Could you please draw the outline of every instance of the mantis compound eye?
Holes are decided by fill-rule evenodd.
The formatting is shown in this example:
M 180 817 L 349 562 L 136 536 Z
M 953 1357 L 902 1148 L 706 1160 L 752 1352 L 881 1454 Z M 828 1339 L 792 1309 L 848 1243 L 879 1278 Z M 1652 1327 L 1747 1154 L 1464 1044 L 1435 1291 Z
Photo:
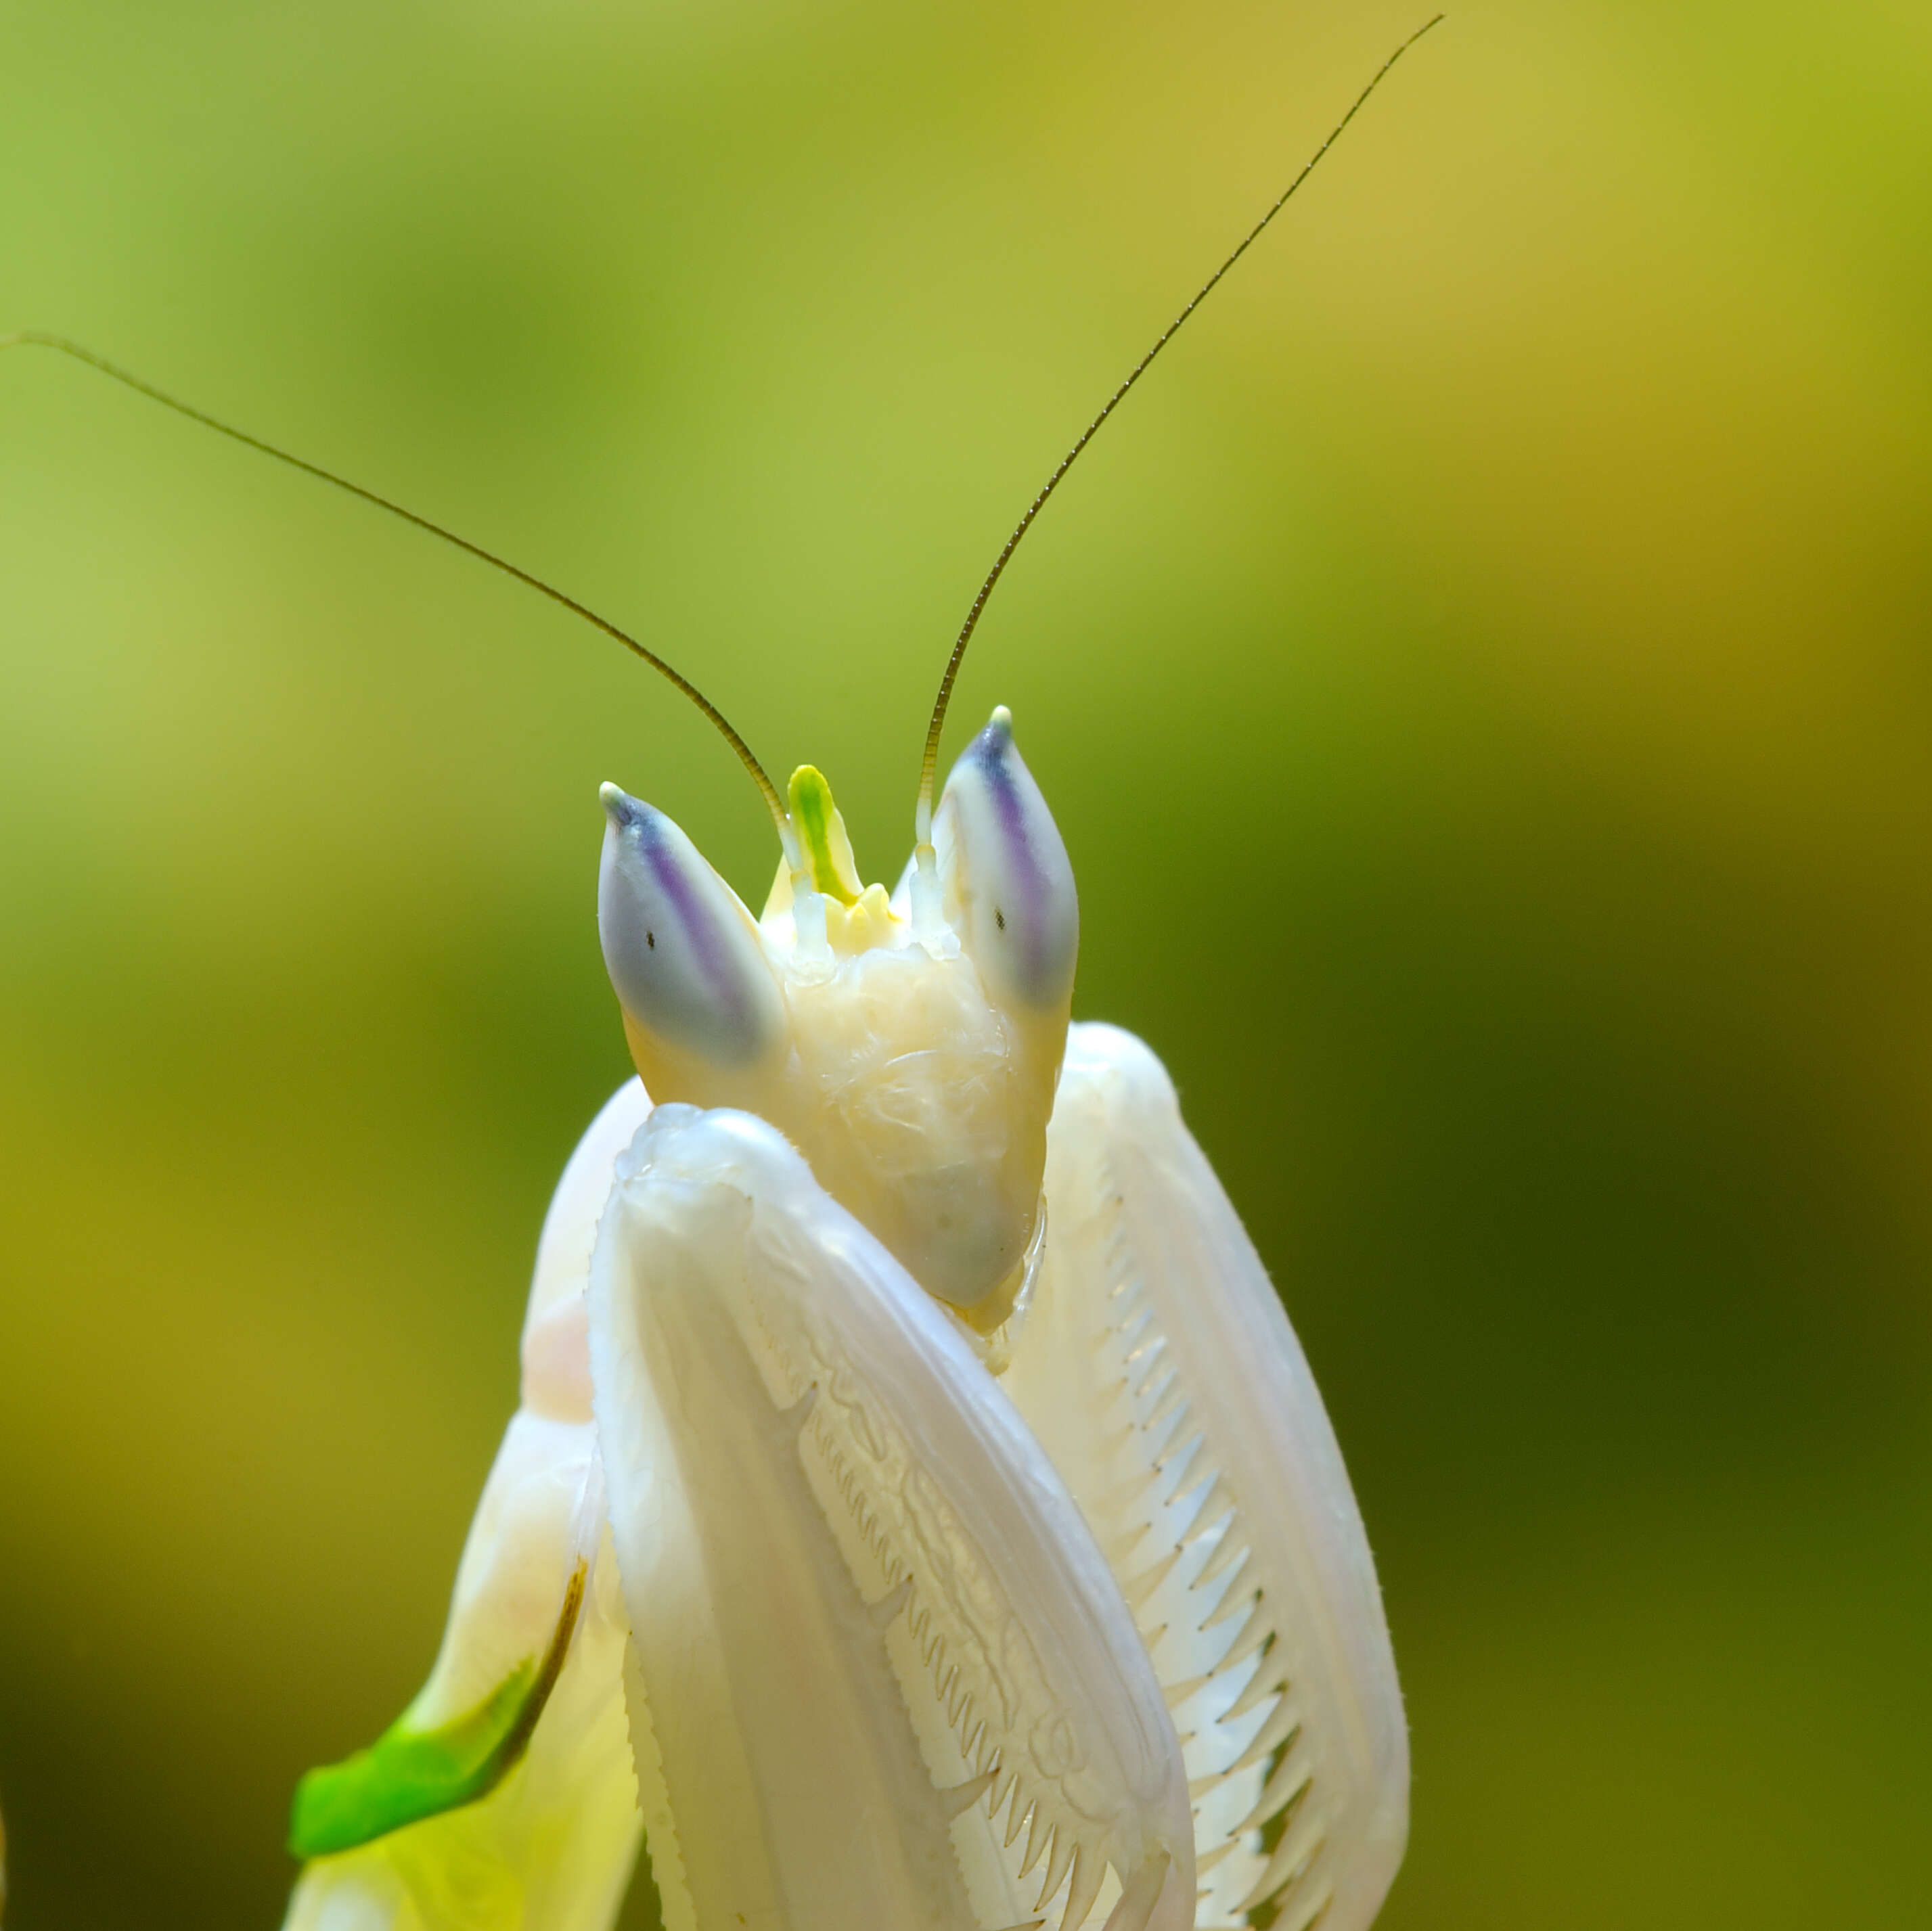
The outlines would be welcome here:
M 754 923 L 742 903 L 670 818 L 611 784 L 600 792 L 608 818 L 600 868 L 598 922 L 604 961 L 636 1053 L 671 1056 L 726 1071 L 748 1069 L 765 1058 L 785 1036 L 783 1001 Z
M 1002 705 L 962 756 L 949 777 L 934 825 L 934 843 L 948 919 L 996 1001 L 1028 1015 L 1056 1013 L 1064 1024 L 1072 988 L 1078 944 L 1078 898 L 1071 861 L 1043 796 L 1013 742 L 1010 712 Z

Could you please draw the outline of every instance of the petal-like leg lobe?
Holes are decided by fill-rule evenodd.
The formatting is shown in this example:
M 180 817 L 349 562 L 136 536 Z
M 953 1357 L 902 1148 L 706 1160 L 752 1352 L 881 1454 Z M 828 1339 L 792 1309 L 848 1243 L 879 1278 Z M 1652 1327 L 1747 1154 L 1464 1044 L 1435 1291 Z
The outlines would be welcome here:
M 592 1571 L 590 1594 L 562 1669 L 520 1763 L 485 1798 L 394 1831 L 358 1848 L 310 1861 L 291 1903 L 291 1931 L 603 1931 L 614 1918 L 634 1858 L 639 1828 L 621 1681 L 626 1624 L 608 1548 Z M 562 1588 L 572 1565 L 572 1516 L 593 1447 L 591 1429 L 520 1414 L 511 1426 L 470 1534 L 441 1657 L 406 1720 L 426 1730 L 477 1703 L 520 1661 L 542 1652 L 556 1624 Z
M 1074 1026 L 1049 1134 L 1047 1250 L 1035 1297 L 1003 1384 L 1040 1438 L 1113 1561 L 1175 1712 L 1195 1793 L 1202 1927 L 1238 1925 L 1256 1904 L 1278 1903 L 1282 1931 L 1320 1919 L 1322 1931 L 1362 1931 L 1379 1909 L 1406 1843 L 1408 1771 L 1406 1726 L 1372 1558 L 1336 1443 L 1300 1348 L 1252 1246 L 1180 1115 L 1171 1082 L 1148 1048 L 1110 1026 Z
M 634 1859 L 639 1828 L 622 1687 L 626 1620 L 608 1542 L 591 1573 L 588 1596 L 561 1673 L 521 1762 L 489 1795 L 306 1865 L 288 1912 L 287 1931 L 604 1931 L 615 1916 Z M 402 1720 L 410 1729 L 434 1731 L 477 1706 L 549 1643 L 576 1553 L 577 1512 L 594 1450 L 583 1304 L 590 1253 L 616 1156 L 650 1110 L 641 1086 L 629 1081 L 585 1134 L 552 1202 L 539 1248 L 524 1336 L 523 1406 L 511 1424 L 486 1486 L 460 1565 L 443 1643 L 430 1677 Z
M 951 1321 L 878 1241 L 826 1195 L 782 1136 L 748 1115 L 665 1107 L 652 1117 L 622 1164 L 592 1267 L 590 1314 L 593 1382 L 615 1546 L 634 1636 L 646 1812 L 662 1798 L 670 1828 L 651 1846 L 670 1931 L 749 1924 L 763 1931 L 989 1931 L 1032 1919 L 1042 1901 L 1097 1926 L 1123 1891 L 1155 1931 L 1186 1931 L 1192 1920 L 1192 1834 L 1179 1749 L 1141 1643 L 1105 1561 L 1051 1464 Z

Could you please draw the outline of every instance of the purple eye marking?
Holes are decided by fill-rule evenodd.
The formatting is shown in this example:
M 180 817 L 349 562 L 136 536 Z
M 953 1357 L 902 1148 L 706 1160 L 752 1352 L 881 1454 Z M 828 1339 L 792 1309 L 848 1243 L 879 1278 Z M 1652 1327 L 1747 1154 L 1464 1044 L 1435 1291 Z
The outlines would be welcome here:
M 602 793 L 609 825 L 599 889 L 598 925 L 608 970 L 622 1008 L 644 1027 L 719 1065 L 741 1064 L 759 1054 L 782 1024 L 777 994 L 757 939 L 727 888 L 669 817 L 612 785 Z
M 626 829 L 634 835 L 638 852 L 679 925 L 693 961 L 713 996 L 733 1020 L 741 1024 L 752 1018 L 741 978 L 734 970 L 716 913 L 704 901 L 662 829 L 662 816 L 649 807 L 628 801 L 632 806 Z M 648 948 L 655 951 L 655 933 L 646 935 Z
M 989 973 L 1000 994 L 1030 1007 L 1056 1009 L 1070 996 L 1078 949 L 1078 895 L 1069 857 L 1046 802 L 1012 739 L 1010 716 L 1002 706 L 970 742 L 947 784 L 956 855 L 969 897 L 970 937 L 982 973 Z
M 987 724 L 974 738 L 970 749 L 986 783 L 1005 848 L 1004 886 L 1017 898 L 1017 934 L 1022 955 L 1022 977 L 1030 984 L 1038 984 L 1048 976 L 1047 943 L 1049 924 L 1046 903 L 1050 886 L 1029 827 L 1027 802 L 1014 778 L 1011 727 L 998 721 Z M 1003 904 L 995 901 L 994 913 L 998 931 L 1010 932 L 1016 929 Z

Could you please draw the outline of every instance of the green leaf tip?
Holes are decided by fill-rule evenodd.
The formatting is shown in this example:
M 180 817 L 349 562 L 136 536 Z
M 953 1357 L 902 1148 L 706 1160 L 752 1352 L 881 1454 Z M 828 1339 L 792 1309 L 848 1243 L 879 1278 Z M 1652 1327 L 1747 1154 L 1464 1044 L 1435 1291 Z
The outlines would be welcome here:
M 288 1848 L 302 1861 L 351 1850 L 404 1827 L 488 1797 L 521 1759 L 561 1671 L 586 1591 L 586 1565 L 580 1561 L 570 1580 L 555 1631 L 542 1659 L 525 1659 L 476 1707 L 432 1730 L 418 1730 L 400 1719 L 374 1744 L 336 1764 L 309 1771 L 298 1780 L 292 1807 Z

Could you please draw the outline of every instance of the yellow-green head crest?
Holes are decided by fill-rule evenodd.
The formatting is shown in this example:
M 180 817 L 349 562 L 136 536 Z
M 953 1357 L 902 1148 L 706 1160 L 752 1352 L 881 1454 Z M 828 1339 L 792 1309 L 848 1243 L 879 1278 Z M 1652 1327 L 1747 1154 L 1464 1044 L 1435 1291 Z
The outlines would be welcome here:
M 802 859 L 815 889 L 848 907 L 856 903 L 863 892 L 847 830 L 826 780 L 814 766 L 802 764 L 792 774 L 788 788 L 789 816 L 800 844 Z

